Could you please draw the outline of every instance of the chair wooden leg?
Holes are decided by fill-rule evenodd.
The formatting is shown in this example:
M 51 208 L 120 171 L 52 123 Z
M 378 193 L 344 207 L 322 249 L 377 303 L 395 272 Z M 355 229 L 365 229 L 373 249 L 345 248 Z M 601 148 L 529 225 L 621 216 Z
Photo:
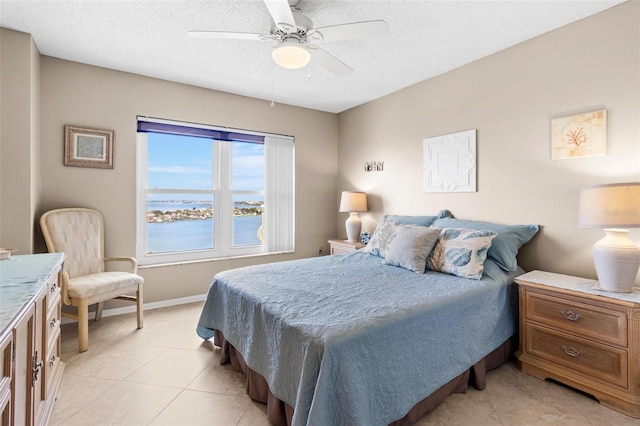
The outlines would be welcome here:
M 96 308 L 95 317 L 95 321 L 99 321 L 101 319 L 103 311 L 104 306 L 104 302 L 98 302 Z
M 143 328 L 144 324 L 143 315 L 143 286 L 139 285 L 136 293 L 137 299 L 136 303 L 137 315 L 137 328 L 139 329 Z
M 79 352 L 84 352 L 88 350 L 88 305 L 86 300 L 80 300 L 78 306 L 78 348 Z

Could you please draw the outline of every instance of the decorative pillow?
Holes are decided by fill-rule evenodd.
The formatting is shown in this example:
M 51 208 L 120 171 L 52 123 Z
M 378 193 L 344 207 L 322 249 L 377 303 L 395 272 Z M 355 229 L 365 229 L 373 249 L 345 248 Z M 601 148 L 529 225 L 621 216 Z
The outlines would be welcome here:
M 377 226 L 367 245 L 363 250 L 366 253 L 385 258 L 387 251 L 395 237 L 398 226 L 396 222 L 389 220 L 383 220 Z
M 440 229 L 413 225 L 398 225 L 395 237 L 390 245 L 382 264 L 384 264 L 401 267 L 412 271 L 421 274 L 425 273 L 427 258 L 438 240 L 440 233 Z
M 385 221 L 393 221 L 399 224 L 409 224 L 423 226 L 427 227 L 433 224 L 436 219 L 448 217 L 452 217 L 451 211 L 446 210 L 442 210 L 435 216 L 413 216 L 391 215 L 385 215 L 382 220 Z
M 446 273 L 466 278 L 480 279 L 483 273 L 485 260 L 488 252 L 492 244 L 492 240 L 497 236 L 496 232 L 487 230 L 478 230 L 458 228 L 444 228 L 441 232 L 435 246 L 427 260 L 427 267 L 432 270 Z
M 466 220 L 462 220 L 451 218 L 439 218 L 434 221 L 433 226 L 444 228 L 460 228 L 480 230 L 488 230 L 495 231 L 497 235 L 493 241 L 489 249 L 488 256 L 494 260 L 500 267 L 506 271 L 516 271 L 517 267 L 517 263 L 516 256 L 520 247 L 532 239 L 539 229 L 538 225 L 505 225 L 489 222 Z

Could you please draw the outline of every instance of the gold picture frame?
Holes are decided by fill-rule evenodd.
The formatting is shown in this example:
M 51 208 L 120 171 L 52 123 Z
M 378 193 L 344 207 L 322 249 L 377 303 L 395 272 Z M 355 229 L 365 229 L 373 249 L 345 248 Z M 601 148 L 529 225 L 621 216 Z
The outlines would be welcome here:
M 607 109 L 599 109 L 597 110 L 552 118 L 551 123 L 551 160 L 601 156 L 606 156 L 606 133 Z
M 64 161 L 64 166 L 99 168 L 113 168 L 113 146 L 114 130 L 94 129 L 69 125 L 65 125 L 65 138 Z

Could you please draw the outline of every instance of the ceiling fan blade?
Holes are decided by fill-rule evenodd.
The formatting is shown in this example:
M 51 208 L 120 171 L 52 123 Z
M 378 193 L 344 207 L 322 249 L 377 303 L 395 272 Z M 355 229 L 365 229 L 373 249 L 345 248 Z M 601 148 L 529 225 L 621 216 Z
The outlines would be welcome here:
M 288 0 L 263 0 L 274 22 L 278 28 L 286 32 L 296 31 L 296 25 Z
M 312 54 L 312 58 L 330 71 L 338 75 L 344 76 L 352 73 L 353 69 L 344 63 L 334 56 L 321 49 L 316 46 L 308 46 Z
M 276 64 L 273 60 L 271 54 L 268 54 L 263 60 L 259 66 L 254 72 L 253 77 L 264 78 L 270 75 Z
M 188 31 L 187 34 L 191 37 L 195 38 L 210 39 L 227 39 L 250 40 L 272 40 L 273 38 L 269 35 L 249 33 L 239 32 L 206 31 Z
M 325 42 L 347 40 L 367 38 L 375 37 L 383 35 L 388 31 L 388 24 L 383 20 L 375 20 L 371 21 L 357 22 L 317 28 L 308 32 L 307 35 L 308 39 L 313 42 Z

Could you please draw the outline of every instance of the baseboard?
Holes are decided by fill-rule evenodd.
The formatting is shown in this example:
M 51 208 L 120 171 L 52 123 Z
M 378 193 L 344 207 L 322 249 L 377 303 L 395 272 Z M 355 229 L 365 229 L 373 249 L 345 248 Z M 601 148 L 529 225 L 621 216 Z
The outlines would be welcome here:
M 202 294 L 198 295 L 180 298 L 160 301 L 148 303 L 144 303 L 143 306 L 144 311 L 186 304 L 204 301 L 206 297 L 206 294 Z M 103 310 L 102 317 L 108 317 L 136 312 L 135 304 L 130 306 L 106 309 Z M 64 316 L 61 323 L 64 324 L 76 322 L 76 320 Z M 90 318 L 92 318 L 92 314 L 90 311 Z

